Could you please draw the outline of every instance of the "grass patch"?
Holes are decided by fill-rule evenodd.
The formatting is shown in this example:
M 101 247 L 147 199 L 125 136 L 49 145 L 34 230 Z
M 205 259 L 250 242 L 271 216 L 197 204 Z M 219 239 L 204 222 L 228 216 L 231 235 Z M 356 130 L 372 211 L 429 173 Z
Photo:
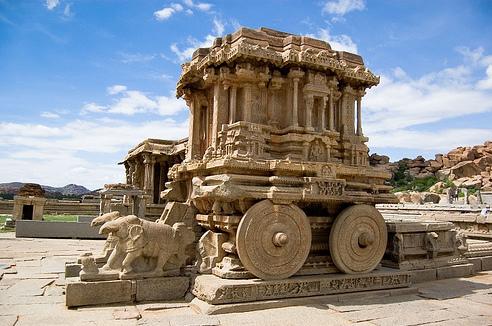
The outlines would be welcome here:
M 78 216 L 76 215 L 43 215 L 43 219 L 46 221 L 53 222 L 76 222 Z
M 416 191 L 421 192 L 428 191 L 431 186 L 438 182 L 437 178 L 433 177 L 431 177 L 420 179 L 410 178 L 405 178 L 407 179 L 403 182 L 401 181 L 396 184 L 395 185 L 395 189 L 394 187 L 393 192 L 407 191 Z

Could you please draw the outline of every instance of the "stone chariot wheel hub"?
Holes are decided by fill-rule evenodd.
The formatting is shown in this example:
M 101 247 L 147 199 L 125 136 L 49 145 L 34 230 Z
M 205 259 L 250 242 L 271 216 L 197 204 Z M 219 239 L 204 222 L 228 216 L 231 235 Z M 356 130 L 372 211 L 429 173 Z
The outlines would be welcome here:
M 358 273 L 366 273 L 372 271 L 380 262 L 384 254 L 387 243 L 387 231 L 385 221 L 379 212 L 373 206 L 365 205 L 354 205 L 343 210 L 337 217 L 334 222 L 330 233 L 329 244 L 332 259 L 337 268 L 342 272 L 351 274 Z
M 287 278 L 296 273 L 303 265 L 309 253 L 311 244 L 311 230 L 309 221 L 304 212 L 295 205 L 277 205 L 268 200 L 264 200 L 254 205 L 246 212 L 239 225 L 236 237 L 237 250 L 240 260 L 247 270 L 259 278 L 266 280 Z

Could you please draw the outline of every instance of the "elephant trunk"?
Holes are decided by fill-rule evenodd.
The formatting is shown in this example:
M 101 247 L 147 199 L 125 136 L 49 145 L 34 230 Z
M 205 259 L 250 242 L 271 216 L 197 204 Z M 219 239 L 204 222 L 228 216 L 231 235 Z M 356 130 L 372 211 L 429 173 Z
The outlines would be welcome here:
M 117 232 L 119 228 L 119 226 L 115 224 L 110 222 L 107 222 L 100 228 L 99 233 L 100 234 L 108 234 L 113 232 Z

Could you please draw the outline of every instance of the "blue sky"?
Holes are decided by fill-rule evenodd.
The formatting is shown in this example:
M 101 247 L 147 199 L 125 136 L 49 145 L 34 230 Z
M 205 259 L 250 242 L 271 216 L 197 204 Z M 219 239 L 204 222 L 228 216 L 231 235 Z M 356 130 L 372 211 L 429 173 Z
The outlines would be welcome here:
M 381 76 L 381 84 L 369 90 L 363 101 L 365 134 L 370 137 L 370 151 L 388 155 L 393 159 L 445 152 L 457 146 L 479 144 L 492 138 L 492 1 L 375 1 L 353 0 L 303 1 L 199 1 L 49 0 L 0 0 L 0 182 L 27 181 L 60 186 L 73 182 L 95 189 L 106 183 L 123 181 L 123 167 L 115 165 L 133 145 L 146 138 L 176 139 L 186 137 L 188 112 L 183 102 L 174 97 L 175 85 L 180 73 L 180 63 L 187 60 L 195 47 L 210 45 L 213 38 L 232 32 L 241 26 L 256 28 L 263 26 L 298 34 L 314 36 L 326 40 L 336 49 L 360 53 L 373 73 Z

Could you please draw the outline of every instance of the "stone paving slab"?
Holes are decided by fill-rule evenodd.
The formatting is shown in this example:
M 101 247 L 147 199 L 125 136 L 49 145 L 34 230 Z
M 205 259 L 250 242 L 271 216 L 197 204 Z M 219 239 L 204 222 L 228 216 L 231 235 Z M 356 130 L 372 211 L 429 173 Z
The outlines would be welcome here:
M 73 309 L 66 309 L 64 292 L 66 283 L 60 263 L 69 258 L 73 261 L 80 254 L 88 251 L 99 252 L 105 242 L 94 240 L 80 240 L 16 239 L 4 233 L 0 235 L 1 256 L 8 258 L 0 261 L 14 264 L 10 274 L 5 274 L 0 277 L 0 326 L 39 325 L 102 325 L 106 326 L 119 325 L 167 325 L 171 326 L 210 325 L 271 325 L 278 326 L 301 325 L 305 326 L 328 325 L 349 325 L 354 324 L 358 326 L 375 325 L 492 325 L 492 272 L 485 272 L 471 277 L 441 280 L 417 284 L 418 292 L 411 293 L 403 291 L 397 295 L 383 296 L 361 296 L 357 293 L 330 301 L 313 300 L 300 305 L 238 313 L 232 313 L 209 316 L 196 314 L 185 301 L 157 303 L 124 304 L 99 307 L 88 307 Z

